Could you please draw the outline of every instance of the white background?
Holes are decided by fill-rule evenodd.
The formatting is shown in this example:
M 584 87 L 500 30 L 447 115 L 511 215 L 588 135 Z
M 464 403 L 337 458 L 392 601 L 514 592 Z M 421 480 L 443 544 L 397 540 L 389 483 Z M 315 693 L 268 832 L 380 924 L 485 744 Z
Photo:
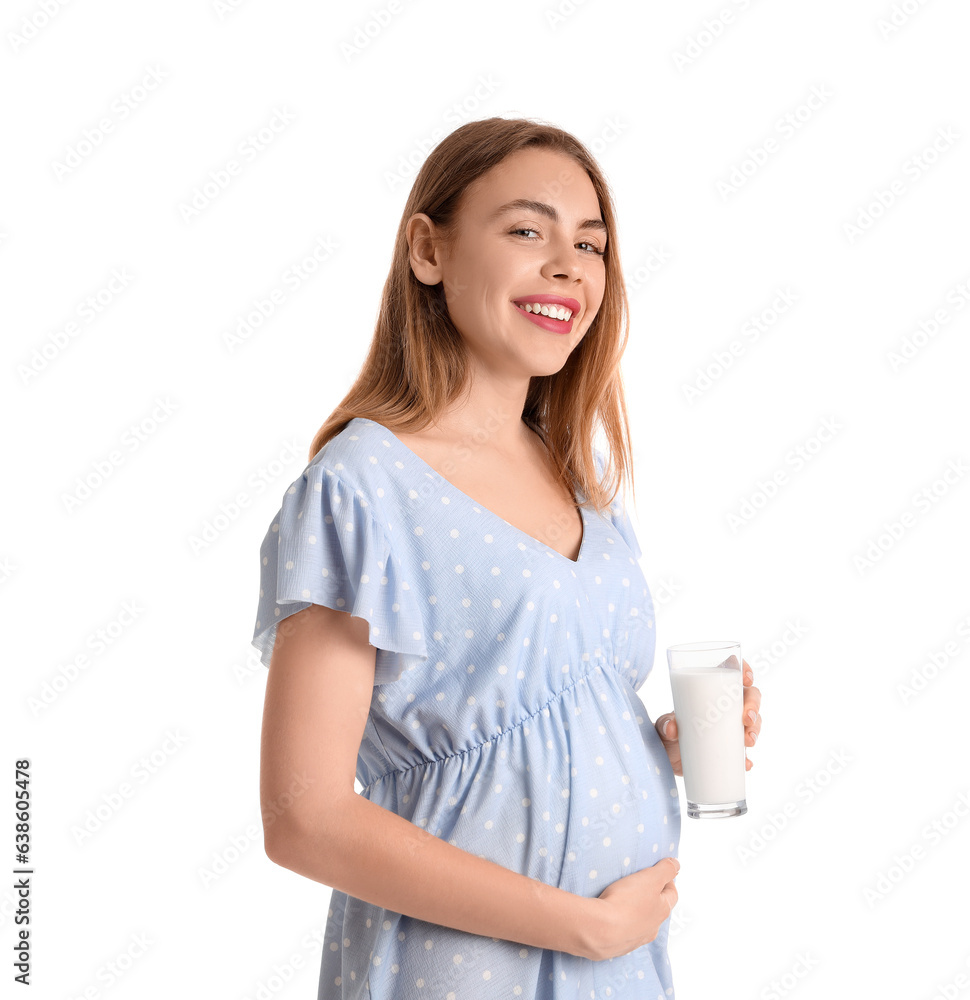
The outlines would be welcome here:
M 2 601 L 5 649 L 3 865 L 13 869 L 13 761 L 32 759 L 33 981 L 40 997 L 314 997 L 329 889 L 274 865 L 263 855 L 258 803 L 259 730 L 266 673 L 249 645 L 258 599 L 258 547 L 287 487 L 303 470 L 311 437 L 352 383 L 368 346 L 395 233 L 411 181 L 431 145 L 465 120 L 493 115 L 544 118 L 591 145 L 615 192 L 632 318 L 624 366 L 636 461 L 635 522 L 659 619 L 654 671 L 641 693 L 651 718 L 671 709 L 664 646 L 678 641 L 739 638 L 763 695 L 763 735 L 750 755 L 747 816 L 721 821 L 684 820 L 670 956 L 678 1000 L 718 997 L 926 997 L 970 971 L 966 898 L 970 872 L 967 683 L 970 406 L 967 393 L 970 11 L 959 0 L 638 4 L 630 2 L 352 3 L 54 3 L 7 3 L 2 14 L 2 240 L 5 474 Z M 235 346 L 226 335 L 277 286 L 287 300 Z M 282 279 L 321 240 L 336 248 L 295 290 Z M 3 954 L 13 950 L 12 874 L 0 890 Z M 209 181 L 234 158 L 242 170 L 185 212 Z M 249 160 L 239 146 L 275 123 L 272 142 Z M 782 290 L 795 300 L 783 313 L 766 312 Z M 112 126 L 94 146 L 85 139 L 106 117 Z M 735 340 L 740 349 L 726 369 L 716 363 Z

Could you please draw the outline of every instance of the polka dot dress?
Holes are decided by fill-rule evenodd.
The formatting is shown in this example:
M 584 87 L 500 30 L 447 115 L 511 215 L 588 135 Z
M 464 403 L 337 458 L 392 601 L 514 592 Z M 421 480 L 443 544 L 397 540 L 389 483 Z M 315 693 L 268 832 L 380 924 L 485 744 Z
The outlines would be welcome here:
M 365 797 L 465 851 L 576 894 L 593 898 L 618 879 L 678 853 L 681 810 L 674 776 L 662 744 L 637 693 L 653 664 L 655 645 L 653 603 L 638 561 L 642 552 L 618 499 L 605 516 L 585 508 L 582 546 L 575 562 L 512 525 L 455 488 L 383 425 L 356 417 L 325 445 L 288 490 L 261 546 L 261 590 L 253 642 L 268 667 L 278 622 L 315 602 L 367 620 L 370 642 L 377 648 L 375 686 L 355 772 Z M 655 940 L 623 956 L 600 962 L 444 927 L 394 912 L 333 890 L 326 923 L 318 1000 L 419 1000 L 666 998 L 675 996 L 667 950 L 669 917 Z

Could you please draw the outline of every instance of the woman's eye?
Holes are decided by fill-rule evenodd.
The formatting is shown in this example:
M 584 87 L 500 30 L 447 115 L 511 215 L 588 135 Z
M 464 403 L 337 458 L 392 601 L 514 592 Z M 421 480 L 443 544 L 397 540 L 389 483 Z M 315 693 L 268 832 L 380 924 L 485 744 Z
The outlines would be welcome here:
M 600 250 L 593 244 L 587 241 L 583 241 L 578 245 L 590 248 L 584 252 L 591 253 L 601 256 L 605 255 L 605 250 Z M 531 228 L 525 227 L 511 230 L 511 234 L 528 233 L 536 233 L 539 231 Z

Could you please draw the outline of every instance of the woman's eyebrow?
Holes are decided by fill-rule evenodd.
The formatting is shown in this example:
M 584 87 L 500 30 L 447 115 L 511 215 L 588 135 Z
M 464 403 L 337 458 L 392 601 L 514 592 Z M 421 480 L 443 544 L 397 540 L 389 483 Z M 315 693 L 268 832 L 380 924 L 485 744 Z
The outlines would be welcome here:
M 558 212 L 555 207 L 532 199 L 516 199 L 501 206 L 493 212 L 489 218 L 489 222 L 513 210 L 520 211 L 531 211 L 545 216 L 558 224 L 561 220 Z M 578 229 L 594 229 L 607 233 L 607 227 L 604 221 L 598 218 L 584 220 L 579 224 Z

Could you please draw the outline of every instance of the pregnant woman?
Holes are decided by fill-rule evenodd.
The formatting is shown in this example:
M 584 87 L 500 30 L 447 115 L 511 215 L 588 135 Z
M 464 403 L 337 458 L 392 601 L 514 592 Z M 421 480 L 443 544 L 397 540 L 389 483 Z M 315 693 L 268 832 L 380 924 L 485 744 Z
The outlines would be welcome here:
M 676 783 L 680 755 L 670 713 L 652 723 L 636 693 L 654 664 L 654 610 L 631 523 L 616 496 L 631 464 L 619 362 L 627 337 L 626 305 L 610 190 L 590 152 L 570 134 L 536 121 L 493 118 L 466 124 L 438 143 L 421 169 L 405 207 L 370 349 L 356 382 L 315 436 L 306 469 L 286 492 L 261 546 L 261 589 L 253 642 L 269 670 L 263 720 L 260 788 L 267 854 L 274 862 L 332 888 L 319 981 L 318 1000 L 479 1000 L 674 996 L 667 942 L 681 820 Z M 758 690 L 746 688 L 746 744 L 760 727 Z M 602 427 L 611 455 L 593 440 Z

